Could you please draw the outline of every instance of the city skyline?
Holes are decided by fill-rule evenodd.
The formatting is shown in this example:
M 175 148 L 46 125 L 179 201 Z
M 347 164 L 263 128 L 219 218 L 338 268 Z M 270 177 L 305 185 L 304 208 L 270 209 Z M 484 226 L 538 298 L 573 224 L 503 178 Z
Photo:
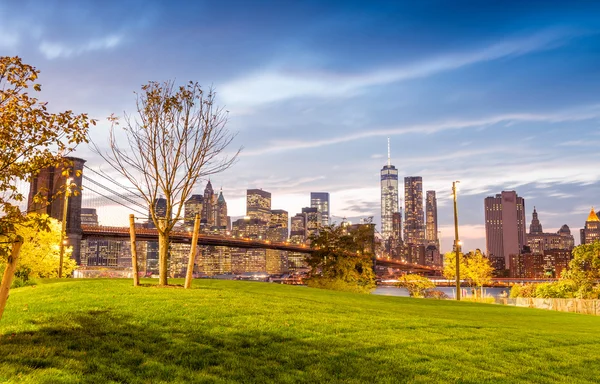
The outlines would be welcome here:
M 439 228 L 445 251 L 453 238 L 450 192 L 452 180 L 461 180 L 458 199 L 460 235 L 467 249 L 485 248 L 483 197 L 514 189 L 544 216 L 544 230 L 554 233 L 565 223 L 574 233 L 583 227 L 591 206 L 599 206 L 600 184 L 597 149 L 600 144 L 597 49 L 600 43 L 599 3 L 507 2 L 477 6 L 463 2 L 430 3 L 436 11 L 415 2 L 362 4 L 310 2 L 300 4 L 263 3 L 252 5 L 243 3 L 189 4 L 181 2 L 105 3 L 72 3 L 68 13 L 59 7 L 20 2 L 0 4 L 0 47 L 5 55 L 18 55 L 41 71 L 42 100 L 48 101 L 50 110 L 72 109 L 100 120 L 90 133 L 94 141 L 104 145 L 107 131 L 106 116 L 133 112 L 134 92 L 149 80 L 197 80 L 218 90 L 217 102 L 230 110 L 230 130 L 240 131 L 232 147 L 245 146 L 238 164 L 213 180 L 216 191 L 222 184 L 231 217 L 244 216 L 247 188 L 262 188 L 273 193 L 272 205 L 293 214 L 310 205 L 310 191 L 329 191 L 332 222 L 346 216 L 352 221 L 371 216 L 380 224 L 379 170 L 385 163 L 385 138 L 392 138 L 399 177 L 418 175 L 424 179 L 423 190 L 437 190 Z M 110 172 L 86 146 L 72 155 L 88 159 L 87 166 Z M 101 222 L 113 215 L 123 222 L 129 213 L 99 212 Z M 194 194 L 203 194 L 200 184 Z

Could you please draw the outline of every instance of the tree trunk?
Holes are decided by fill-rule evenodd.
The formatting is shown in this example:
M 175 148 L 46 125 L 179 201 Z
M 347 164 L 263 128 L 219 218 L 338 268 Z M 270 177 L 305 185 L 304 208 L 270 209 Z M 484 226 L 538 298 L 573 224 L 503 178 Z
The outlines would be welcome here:
M 0 289 L 0 319 L 1 319 L 8 299 L 10 287 L 13 280 L 19 254 L 22 243 L 22 239 L 18 239 L 13 245 L 11 254 L 8 258 L 5 271 L 1 282 Z
M 195 264 L 195 260 L 197 251 L 198 235 L 199 237 L 200 219 L 196 213 L 194 224 L 194 229 L 191 246 L 189 260 L 188 265 L 184 287 L 186 289 L 190 288 L 193 276 L 193 269 Z
M 130 231 L 131 249 L 132 261 L 133 283 L 134 287 L 139 285 L 139 275 L 138 268 L 137 253 L 136 240 L 135 225 L 135 221 L 134 223 L 135 218 L 133 214 L 130 214 L 129 218 L 130 220 Z
M 168 285 L 168 259 L 169 243 L 169 239 L 168 234 L 159 231 L 159 284 L 160 286 L 164 286 Z

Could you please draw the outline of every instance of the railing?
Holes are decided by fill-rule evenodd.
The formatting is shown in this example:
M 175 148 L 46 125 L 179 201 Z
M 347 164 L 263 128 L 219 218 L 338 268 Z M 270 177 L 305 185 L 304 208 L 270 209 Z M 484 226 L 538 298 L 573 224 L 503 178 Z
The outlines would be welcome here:
M 570 299 L 548 298 L 497 298 L 496 302 L 500 304 L 542 309 L 585 314 L 596 315 L 600 315 L 600 300 Z

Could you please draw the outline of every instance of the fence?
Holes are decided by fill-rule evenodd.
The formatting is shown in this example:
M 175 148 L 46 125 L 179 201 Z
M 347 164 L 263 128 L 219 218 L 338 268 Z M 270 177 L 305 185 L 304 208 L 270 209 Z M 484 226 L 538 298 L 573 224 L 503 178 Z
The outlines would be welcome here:
M 568 299 L 546 298 L 499 298 L 495 301 L 500 304 L 542 309 L 595 315 L 600 315 L 600 300 Z

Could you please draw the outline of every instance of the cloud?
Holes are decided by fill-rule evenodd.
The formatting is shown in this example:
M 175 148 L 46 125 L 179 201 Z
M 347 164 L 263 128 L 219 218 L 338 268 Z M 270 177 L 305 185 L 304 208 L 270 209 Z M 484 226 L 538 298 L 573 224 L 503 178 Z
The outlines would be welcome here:
M 568 121 L 578 121 L 596 118 L 600 116 L 600 105 L 592 105 L 587 107 L 546 114 L 536 113 L 511 113 L 473 119 L 450 119 L 442 121 L 409 125 L 405 126 L 368 130 L 345 134 L 341 136 L 317 140 L 304 141 L 300 140 L 272 140 L 270 146 L 253 150 L 245 150 L 240 156 L 257 156 L 272 153 L 301 149 L 321 147 L 373 137 L 389 136 L 413 133 L 430 134 L 447 130 L 456 130 L 486 127 L 505 122 L 543 122 L 554 123 Z
M 122 36 L 118 35 L 110 35 L 96 39 L 92 39 L 82 44 L 69 44 L 58 42 L 54 42 L 42 41 L 39 46 L 39 49 L 46 58 L 51 60 L 53 59 L 62 57 L 67 58 L 80 55 L 84 53 L 94 51 L 114 48 L 122 43 Z
M 17 46 L 20 40 L 20 36 L 16 33 L 10 32 L 2 28 L 0 28 L 0 48 L 13 48 Z
M 567 43 L 569 39 L 582 33 L 562 30 L 547 30 L 524 38 L 500 42 L 475 51 L 443 55 L 407 65 L 373 70 L 362 74 L 342 75 L 335 73 L 311 72 L 294 73 L 276 68 L 272 68 L 237 79 L 221 87 L 221 95 L 228 105 L 257 105 L 285 100 L 297 97 L 343 97 L 353 95 L 368 87 L 421 78 L 475 64 L 504 58 L 520 56 L 533 52 L 557 48 Z

